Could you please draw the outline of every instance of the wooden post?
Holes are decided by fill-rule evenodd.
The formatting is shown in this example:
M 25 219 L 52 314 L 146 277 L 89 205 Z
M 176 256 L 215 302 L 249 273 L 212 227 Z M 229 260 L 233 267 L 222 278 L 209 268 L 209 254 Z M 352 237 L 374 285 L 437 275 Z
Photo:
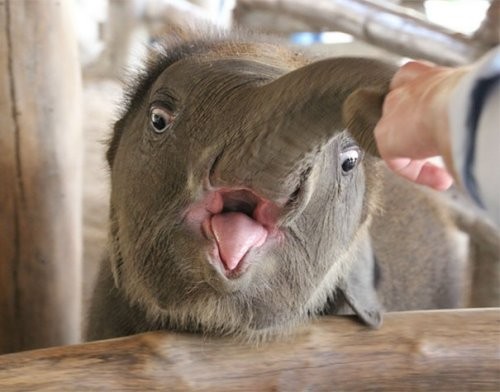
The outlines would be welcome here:
M 235 343 L 229 339 L 211 339 L 203 336 L 158 332 L 67 347 L 61 347 L 0 356 L 0 391 L 72 391 L 76 390 L 189 391 L 452 391 L 500 391 L 500 350 L 498 338 L 499 309 L 472 310 L 459 310 L 386 313 L 384 324 L 379 330 L 372 330 L 348 318 L 336 317 L 325 317 L 297 331 L 294 336 L 257 347 Z
M 133 33 L 139 22 L 139 16 L 140 6 L 138 0 L 108 0 L 108 17 L 103 29 L 105 45 L 103 51 L 96 62 L 85 68 L 85 74 L 91 76 L 114 78 L 122 79 L 129 59 Z
M 81 194 L 81 132 L 80 103 L 81 85 L 76 38 L 73 31 L 71 2 L 57 0 L 0 0 L 0 353 L 72 343 L 79 339 L 80 312 Z

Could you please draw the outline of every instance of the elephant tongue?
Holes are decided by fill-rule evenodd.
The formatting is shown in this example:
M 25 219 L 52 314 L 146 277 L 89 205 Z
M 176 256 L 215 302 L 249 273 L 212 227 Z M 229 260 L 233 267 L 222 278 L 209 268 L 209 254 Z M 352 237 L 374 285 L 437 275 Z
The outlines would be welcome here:
M 218 246 L 220 257 L 228 270 L 234 270 L 249 250 L 262 245 L 265 241 L 267 237 L 267 230 L 259 223 L 253 219 L 242 213 L 236 212 L 228 212 L 214 215 L 211 220 L 211 225 L 214 236 Z

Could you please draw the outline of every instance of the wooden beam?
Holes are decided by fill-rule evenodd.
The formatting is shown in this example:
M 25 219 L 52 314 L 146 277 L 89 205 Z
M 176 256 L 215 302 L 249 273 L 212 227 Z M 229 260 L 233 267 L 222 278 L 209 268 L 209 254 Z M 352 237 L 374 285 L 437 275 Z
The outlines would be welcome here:
M 0 391 L 19 390 L 139 390 L 256 391 L 327 390 L 345 391 L 370 390 L 403 391 L 442 390 L 492 391 L 500 389 L 500 349 L 498 337 L 500 317 L 500 309 L 407 312 L 387 314 L 383 326 L 378 330 L 371 330 L 347 317 L 325 317 L 301 329 L 292 337 L 257 347 L 235 343 L 228 339 L 211 339 L 193 335 L 157 332 L 98 342 L 0 356 Z
M 279 27 L 285 25 L 292 26 L 296 32 L 298 27 L 304 31 L 339 31 L 348 33 L 365 42 L 404 56 L 428 60 L 444 65 L 457 65 L 470 63 L 486 52 L 491 46 L 481 40 L 472 38 L 427 21 L 418 13 L 398 5 L 367 0 L 248 0 L 237 0 L 234 17 L 236 23 L 249 28 L 271 33 L 279 31 Z M 285 23 L 278 22 L 285 17 Z
M 57 0 L 32 1 L 28 0 L 1 0 L 0 5 L 0 353 L 78 342 L 80 319 L 81 188 L 81 157 L 80 80 L 76 38 L 73 32 L 69 2 Z

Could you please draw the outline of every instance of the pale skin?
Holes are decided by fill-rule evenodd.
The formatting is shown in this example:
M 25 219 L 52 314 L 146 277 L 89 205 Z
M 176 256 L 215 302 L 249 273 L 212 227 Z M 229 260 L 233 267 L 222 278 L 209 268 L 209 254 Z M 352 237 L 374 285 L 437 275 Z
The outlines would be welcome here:
M 453 158 L 451 154 L 449 125 L 448 120 L 448 106 L 451 94 L 460 80 L 468 71 L 467 67 L 456 68 L 440 67 L 425 62 L 411 61 L 400 68 L 392 80 L 389 93 L 384 101 L 383 114 L 374 131 L 379 152 L 381 156 L 392 170 L 403 177 L 420 184 L 439 190 L 448 189 L 457 178 L 453 168 Z M 427 161 L 432 156 L 442 156 L 446 167 L 445 169 Z

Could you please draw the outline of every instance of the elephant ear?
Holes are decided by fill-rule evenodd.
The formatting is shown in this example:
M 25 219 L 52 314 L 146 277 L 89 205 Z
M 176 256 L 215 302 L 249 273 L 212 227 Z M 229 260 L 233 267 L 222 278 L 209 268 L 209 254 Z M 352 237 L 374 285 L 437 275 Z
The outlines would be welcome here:
M 382 323 L 383 308 L 380 302 L 376 291 L 376 287 L 379 276 L 378 269 L 370 244 L 367 244 L 361 253 L 361 257 L 356 258 L 347 276 L 339 282 L 339 291 L 344 298 L 346 305 L 341 309 L 339 313 L 347 314 L 351 313 L 349 309 L 345 309 L 346 306 L 360 318 L 364 323 L 373 328 L 378 328 Z

